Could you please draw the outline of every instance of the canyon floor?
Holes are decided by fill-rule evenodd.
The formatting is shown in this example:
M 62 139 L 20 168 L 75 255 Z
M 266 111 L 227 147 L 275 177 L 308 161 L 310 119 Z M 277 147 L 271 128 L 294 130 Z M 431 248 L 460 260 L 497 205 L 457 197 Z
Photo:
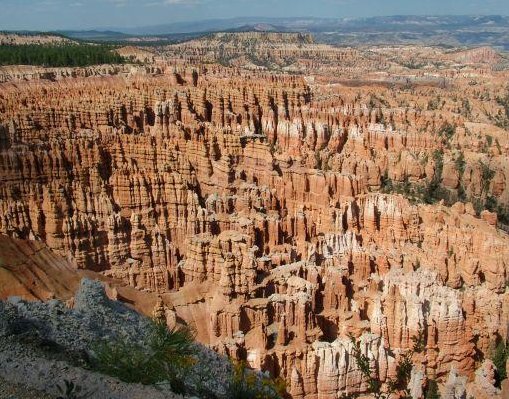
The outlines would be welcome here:
M 306 34 L 244 32 L 215 34 L 177 44 L 146 47 L 127 46 L 117 51 L 133 63 L 75 68 L 0 66 L 0 298 L 19 297 L 29 301 L 65 300 L 70 308 L 82 278 L 102 280 L 108 296 L 146 315 L 163 315 L 169 325 L 186 325 L 194 329 L 198 341 L 221 355 L 246 362 L 253 368 L 285 379 L 288 398 L 328 399 L 369 394 L 369 382 L 355 358 L 356 343 L 377 380 L 389 386 L 404 359 L 410 357 L 412 367 L 407 386 L 401 387 L 392 397 L 424 398 L 435 383 L 443 398 L 505 398 L 509 394 L 492 360 L 497 347 L 507 345 L 509 322 L 509 55 L 488 47 L 465 49 L 418 46 L 374 46 L 342 47 L 317 43 Z

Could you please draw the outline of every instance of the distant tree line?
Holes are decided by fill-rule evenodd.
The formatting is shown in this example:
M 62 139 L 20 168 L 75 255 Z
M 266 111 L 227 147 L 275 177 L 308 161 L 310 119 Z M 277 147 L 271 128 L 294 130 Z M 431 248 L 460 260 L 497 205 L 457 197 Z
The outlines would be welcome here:
M 81 67 L 102 64 L 120 64 L 125 62 L 124 58 L 114 51 L 114 47 L 105 45 L 73 44 L 69 44 L 35 45 L 31 44 L 29 45 L 4 45 L 0 46 L 0 65 L 33 65 L 49 67 Z

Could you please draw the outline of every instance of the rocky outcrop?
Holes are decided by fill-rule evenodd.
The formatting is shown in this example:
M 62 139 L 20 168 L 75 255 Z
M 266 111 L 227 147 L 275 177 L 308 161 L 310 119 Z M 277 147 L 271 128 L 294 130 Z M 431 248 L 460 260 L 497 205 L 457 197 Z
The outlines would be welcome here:
M 25 385 L 30 388 L 54 395 L 58 394 L 58 386 L 63 386 L 66 380 L 83 389 L 82 394 L 92 395 L 99 398 L 133 398 L 145 395 L 156 398 L 178 399 L 184 396 L 174 394 L 168 386 L 161 390 L 151 386 L 123 382 L 91 370 L 91 358 L 95 358 L 100 344 L 137 346 L 138 351 L 140 342 L 148 342 L 153 326 L 150 320 L 120 302 L 108 299 L 104 286 L 99 282 L 84 278 L 81 281 L 73 301 L 67 304 L 54 299 L 47 302 L 28 302 L 14 296 L 5 302 L 0 301 L 0 356 L 3 366 L 0 370 L 0 377 L 12 382 Z M 182 379 L 186 392 L 191 393 L 201 390 L 217 397 L 223 397 L 230 381 L 232 366 L 227 359 L 198 344 L 191 344 L 193 365 L 186 370 L 186 374 Z M 254 381 L 259 381 L 257 375 L 253 373 Z M 56 353 L 51 356 L 51 347 Z M 143 356 L 138 352 L 136 356 Z
M 77 289 L 80 277 L 76 273 L 72 262 L 55 254 L 43 243 L 39 241 L 33 241 L 14 239 L 0 234 L 0 298 L 5 299 L 11 296 L 20 296 L 28 300 L 48 300 L 56 298 L 63 299 L 68 299 L 72 297 Z

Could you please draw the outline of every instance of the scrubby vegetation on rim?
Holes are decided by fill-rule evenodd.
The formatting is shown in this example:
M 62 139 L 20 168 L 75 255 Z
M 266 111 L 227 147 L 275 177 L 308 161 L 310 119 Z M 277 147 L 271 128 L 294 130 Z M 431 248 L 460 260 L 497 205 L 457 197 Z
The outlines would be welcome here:
M 185 384 L 183 377 L 196 362 L 197 353 L 194 344 L 194 334 L 188 327 L 180 327 L 169 330 L 164 322 L 154 321 L 151 325 L 151 331 L 147 340 L 136 345 L 122 340 L 100 342 L 94 350 L 88 367 L 101 373 L 115 377 L 127 383 L 140 383 L 146 385 L 158 385 L 163 386 L 168 383 L 173 392 L 183 394 L 193 394 L 203 398 L 212 399 L 217 398 L 216 394 L 204 386 L 195 386 L 191 388 Z M 287 387 L 282 379 L 273 380 L 267 377 L 260 376 L 248 368 L 246 362 L 233 362 L 231 378 L 226 389 L 225 399 L 281 399 Z M 210 379 L 215 378 L 209 374 Z

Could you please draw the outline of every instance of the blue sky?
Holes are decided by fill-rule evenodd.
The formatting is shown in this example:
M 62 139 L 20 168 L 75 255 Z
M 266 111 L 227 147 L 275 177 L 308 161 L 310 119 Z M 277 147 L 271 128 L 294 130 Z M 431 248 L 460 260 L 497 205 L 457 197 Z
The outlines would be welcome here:
M 494 14 L 509 15 L 509 0 L 0 0 L 0 30 L 19 29 L 41 30 L 98 28 L 105 27 L 131 27 L 155 25 L 180 21 L 247 16 L 301 17 L 305 16 L 328 17 L 356 17 L 384 15 L 425 14 L 429 15 L 450 14 Z

